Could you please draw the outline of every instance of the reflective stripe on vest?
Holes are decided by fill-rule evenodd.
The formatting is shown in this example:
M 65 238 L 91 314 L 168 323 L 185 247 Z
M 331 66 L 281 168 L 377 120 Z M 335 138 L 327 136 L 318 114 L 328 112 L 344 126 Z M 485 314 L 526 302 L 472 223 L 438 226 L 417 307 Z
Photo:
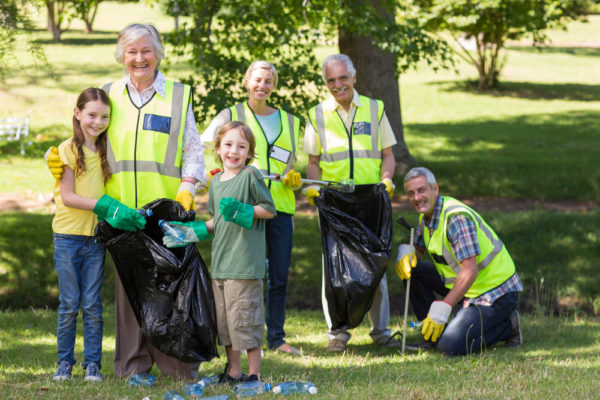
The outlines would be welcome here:
M 296 159 L 296 149 L 298 145 L 300 125 L 298 118 L 282 110 L 279 110 L 280 114 L 281 132 L 273 144 L 269 145 L 265 133 L 253 112 L 247 102 L 230 107 L 231 117 L 232 121 L 239 121 L 248 125 L 254 134 L 256 142 L 256 147 L 255 152 L 257 156 L 252 163 L 264 176 L 268 175 L 277 174 L 284 176 L 291 170 Z M 295 214 L 295 196 L 293 191 L 281 183 L 276 181 L 266 180 L 265 182 L 269 188 L 276 208 L 279 211 L 290 214 Z M 273 151 L 274 147 L 289 153 L 285 162 L 280 159 L 274 158 L 278 156 Z M 265 157 L 266 153 L 270 156 Z
M 136 106 L 130 101 L 128 88 L 119 94 L 120 85 L 111 83 L 102 87 L 110 96 L 114 106 L 108 131 L 107 158 L 114 177 L 107 184 L 107 194 L 131 207 L 140 207 L 157 198 L 174 198 L 181 180 L 181 152 L 186 113 L 191 93 L 191 87 L 166 79 L 164 99 L 157 93 L 141 107 Z
M 380 130 L 380 120 L 383 115 L 383 103 L 378 100 L 371 99 L 365 96 L 360 96 L 361 107 L 355 109 L 352 122 L 351 131 L 349 133 L 337 111 L 327 112 L 323 111 L 323 102 L 309 111 L 309 117 L 319 137 L 322 150 L 319 163 L 322 171 L 322 180 L 354 179 L 356 184 L 378 183 L 380 179 L 381 157 Z M 369 123 L 369 132 L 355 132 L 356 123 Z
M 453 254 L 447 236 L 447 224 L 450 216 L 457 213 L 467 213 L 475 223 L 477 230 L 477 235 L 481 253 L 476 258 L 478 270 L 478 276 L 464 296 L 470 298 L 475 298 L 501 284 L 513 275 L 515 271 L 514 263 L 502 241 L 480 216 L 473 210 L 459 201 L 450 197 L 443 197 L 444 201 L 438 227 L 430 238 L 429 230 L 425 226 L 421 215 L 421 224 L 426 246 L 438 270 L 442 275 L 446 287 L 452 288 L 458 274 L 462 268 L 459 262 Z M 440 258 L 440 246 L 442 257 Z

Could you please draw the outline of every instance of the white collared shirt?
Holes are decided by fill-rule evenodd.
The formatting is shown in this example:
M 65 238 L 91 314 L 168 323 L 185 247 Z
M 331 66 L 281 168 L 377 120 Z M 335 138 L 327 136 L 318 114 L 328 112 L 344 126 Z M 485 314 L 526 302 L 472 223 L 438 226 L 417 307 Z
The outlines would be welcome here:
M 333 96 L 329 96 L 326 100 L 322 102 L 324 112 L 333 112 L 337 111 L 348 131 L 350 132 L 356 109 L 362 107 L 358 92 L 353 88 L 353 97 L 348 111 L 341 105 L 337 102 Z M 322 149 L 318 135 L 315 129 L 311 124 L 309 119 L 306 125 L 303 150 L 309 155 L 318 156 L 322 154 Z M 384 149 L 393 146 L 397 142 L 390 124 L 384 110 L 380 125 L 380 134 L 381 148 Z
M 182 141 L 182 177 L 193 177 L 205 185 L 205 169 L 204 152 L 202 144 L 197 128 L 191 104 L 189 104 L 186 116 L 186 121 Z M 151 86 L 143 90 L 140 94 L 133 84 L 128 74 L 121 80 L 120 93 L 127 86 L 131 100 L 135 106 L 140 107 L 149 101 L 155 93 L 164 98 L 166 94 L 166 78 L 159 70 L 155 79 Z

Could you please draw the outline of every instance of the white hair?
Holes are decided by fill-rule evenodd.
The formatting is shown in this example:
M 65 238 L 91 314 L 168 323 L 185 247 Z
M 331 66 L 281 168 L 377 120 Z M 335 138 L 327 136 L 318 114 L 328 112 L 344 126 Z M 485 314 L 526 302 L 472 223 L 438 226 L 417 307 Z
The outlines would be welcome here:
M 147 35 L 151 38 L 153 46 L 157 59 L 157 68 L 160 64 L 160 61 L 165 58 L 165 53 L 164 48 L 160 34 L 155 26 L 151 24 L 139 24 L 131 24 L 126 27 L 119 33 L 117 41 L 117 47 L 115 53 L 115 58 L 120 64 L 124 64 L 124 55 L 126 47 L 143 37 Z
M 273 83 L 276 88 L 278 80 L 278 75 L 276 70 L 273 64 L 263 60 L 258 60 L 253 62 L 248 68 L 245 74 L 244 78 L 244 82 L 248 81 L 253 71 L 257 69 L 264 69 L 268 70 L 272 73 L 273 79 Z
M 351 59 L 347 55 L 343 54 L 334 54 L 330 55 L 324 60 L 322 70 L 322 77 L 324 82 L 326 82 L 326 68 L 328 64 L 335 62 L 340 62 L 345 63 L 348 72 L 349 72 L 352 78 L 356 75 L 356 70 Z
M 432 172 L 428 169 L 424 167 L 415 167 L 408 171 L 404 178 L 404 182 L 406 182 L 412 179 L 422 176 L 426 177 L 426 179 L 429 185 L 433 187 L 434 184 L 436 184 L 436 179 Z

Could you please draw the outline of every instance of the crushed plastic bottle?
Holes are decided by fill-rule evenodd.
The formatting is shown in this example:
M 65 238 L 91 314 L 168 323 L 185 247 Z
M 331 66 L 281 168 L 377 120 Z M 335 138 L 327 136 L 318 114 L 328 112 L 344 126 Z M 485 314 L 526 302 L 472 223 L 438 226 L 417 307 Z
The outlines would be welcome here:
M 229 396 L 224 394 L 219 394 L 221 395 L 217 395 L 208 397 L 204 397 L 200 400 L 229 400 Z
M 162 219 L 158 219 L 158 224 L 163 233 L 163 234 L 168 235 L 167 234 L 177 241 L 178 242 L 183 242 L 185 238 L 185 232 L 179 230 L 174 226 L 170 224 L 166 221 Z
M 280 383 L 274 386 L 272 390 L 274 394 L 280 394 L 284 395 L 295 394 L 316 394 L 317 390 L 316 386 L 312 382 L 294 381 L 289 381 Z
M 197 383 L 202 384 L 205 388 L 210 386 L 214 386 L 218 384 L 219 384 L 219 377 L 218 373 L 213 375 L 207 376 L 201 377 L 203 378 L 198 379 Z
M 147 209 L 136 209 L 137 212 L 141 215 L 146 218 L 150 217 L 153 215 L 153 211 L 151 209 L 145 210 Z
M 204 391 L 204 386 L 202 383 L 196 382 L 190 382 L 185 384 L 183 388 L 183 392 L 185 395 L 189 395 L 198 397 L 202 396 L 202 395 Z
M 163 400 L 185 400 L 185 398 L 175 390 L 168 390 L 163 396 Z
M 235 395 L 237 398 L 254 396 L 271 391 L 273 385 L 269 383 L 264 383 L 260 381 L 249 382 L 239 383 L 235 385 L 234 390 Z
M 146 386 L 152 386 L 156 380 L 156 378 L 154 375 L 147 373 L 138 373 L 131 376 L 128 381 L 130 387 Z

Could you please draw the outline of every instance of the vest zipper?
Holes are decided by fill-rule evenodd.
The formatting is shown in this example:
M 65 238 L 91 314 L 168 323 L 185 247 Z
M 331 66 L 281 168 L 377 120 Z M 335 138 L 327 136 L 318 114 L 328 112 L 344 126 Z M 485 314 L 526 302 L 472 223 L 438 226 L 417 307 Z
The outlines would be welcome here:
M 135 198 L 135 207 L 137 210 L 138 206 L 138 197 L 137 176 L 137 145 L 139 126 L 140 117 L 141 113 L 141 109 L 139 107 L 138 110 L 138 114 L 136 124 L 135 142 L 134 147 L 134 155 L 133 159 L 134 163 L 134 176 Z
M 349 158 L 350 164 L 349 179 L 354 179 L 353 176 L 354 168 L 353 151 L 353 147 L 352 136 L 351 132 L 353 128 L 353 123 L 356 113 L 356 109 L 352 119 L 351 131 L 349 132 L 341 116 L 340 116 L 338 111 L 336 109 L 336 112 L 347 134 L 349 141 Z

